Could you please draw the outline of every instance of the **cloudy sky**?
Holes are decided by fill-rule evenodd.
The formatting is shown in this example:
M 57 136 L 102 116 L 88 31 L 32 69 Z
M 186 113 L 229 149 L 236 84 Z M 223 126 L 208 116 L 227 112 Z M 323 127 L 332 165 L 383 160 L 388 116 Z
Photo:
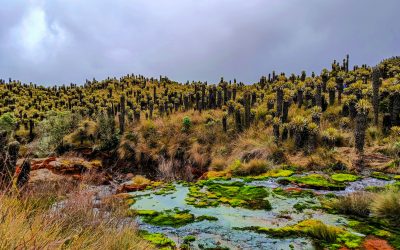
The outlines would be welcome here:
M 11 78 L 47 85 L 59 84 L 72 82 L 81 83 L 87 78 L 103 79 L 108 76 L 120 76 L 130 72 L 151 76 L 166 75 L 178 81 L 197 80 L 216 82 L 221 75 L 228 79 L 236 78 L 240 81 L 253 82 L 273 70 L 298 73 L 303 70 L 320 72 L 321 68 L 328 67 L 333 59 L 342 59 L 346 54 L 350 53 L 350 64 L 375 64 L 385 57 L 400 55 L 400 30 L 398 14 L 400 7 L 400 0 L 188 0 L 4 0 L 0 0 L 0 78 Z

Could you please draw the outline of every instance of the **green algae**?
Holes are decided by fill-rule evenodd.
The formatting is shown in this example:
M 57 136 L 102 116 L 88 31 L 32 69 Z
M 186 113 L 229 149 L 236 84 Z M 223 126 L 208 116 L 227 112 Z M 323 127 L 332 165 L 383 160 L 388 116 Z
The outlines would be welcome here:
M 207 220 L 210 221 L 216 221 L 219 219 L 213 216 L 206 215 L 202 215 L 197 217 L 196 218 L 196 222 L 201 221 Z
M 167 237 L 163 234 L 159 233 L 151 233 L 147 231 L 143 230 L 140 230 L 139 233 L 140 236 L 144 239 L 155 245 L 156 247 L 160 247 L 163 249 L 175 249 L 176 244 L 175 243 L 175 242 Z
M 154 225 L 163 226 L 179 227 L 184 225 L 189 224 L 195 221 L 195 216 L 187 211 L 188 210 L 180 210 L 174 209 L 176 210 L 166 210 L 162 212 L 159 212 L 151 210 L 137 210 L 136 214 L 142 217 L 144 222 Z
M 392 180 L 392 179 L 393 178 L 388 175 L 384 173 L 380 172 L 373 172 L 371 175 L 371 177 L 378 179 L 389 181 Z
M 223 246 L 217 246 L 209 247 L 205 246 L 202 244 L 198 244 L 198 247 L 203 250 L 229 250 L 230 248 Z
M 152 182 L 150 185 L 146 186 L 145 190 L 152 190 L 156 191 L 152 194 L 159 195 L 164 195 L 174 194 L 172 193 L 176 192 L 176 188 L 174 184 L 173 183 L 169 183 L 158 181 L 154 181 L 156 182 Z
M 287 198 L 305 198 L 309 197 L 310 198 L 315 196 L 314 192 L 310 190 L 305 190 L 296 188 L 292 188 L 284 189 L 279 187 L 272 190 L 273 194 L 283 196 Z
M 198 222 L 206 220 L 211 221 L 215 221 L 219 220 L 215 216 L 203 215 L 196 217 L 192 214 L 187 211 L 189 210 L 183 210 L 175 209 L 173 210 L 166 210 L 161 212 L 153 210 L 135 210 L 135 214 L 142 217 L 144 222 L 154 225 L 163 226 L 180 227 L 194 222 Z
M 242 207 L 250 209 L 261 209 L 270 210 L 272 206 L 266 198 L 270 195 L 266 188 L 246 185 L 242 182 L 224 183 L 220 183 L 209 181 L 204 181 L 190 187 L 189 190 L 188 196 L 185 200 L 187 204 L 197 207 L 214 207 L 224 203 L 233 207 Z
M 331 176 L 332 180 L 336 181 L 337 182 L 353 182 L 359 180 L 361 177 L 351 174 L 341 173 L 336 173 Z
M 187 235 L 189 236 L 184 237 L 183 242 L 186 244 L 190 244 L 188 243 L 192 242 L 196 240 L 196 237 L 192 235 Z
M 354 234 L 340 227 L 334 226 L 329 226 L 318 220 L 309 219 L 300 222 L 294 225 L 287 226 L 279 228 L 255 227 L 235 228 L 242 230 L 249 230 L 270 235 L 271 236 L 278 238 L 304 237 L 308 237 L 312 239 L 314 243 L 328 249 L 337 249 L 344 245 L 349 248 L 356 248 L 360 246 L 362 242 L 363 237 L 357 234 Z
M 306 209 L 317 209 L 321 207 L 318 206 L 314 204 L 316 203 L 311 201 L 308 201 L 304 202 L 299 202 L 294 205 L 293 206 L 294 209 L 298 212 L 302 212 Z
M 136 211 L 136 215 L 141 216 L 155 216 L 159 214 L 159 212 L 154 210 L 136 210 L 135 213 Z
M 304 187 L 319 190 L 317 189 L 328 190 L 344 190 L 346 186 L 345 184 L 333 181 L 320 174 L 309 174 L 311 175 L 301 176 L 295 176 L 284 178 L 278 181 L 278 183 L 282 184 L 295 183 L 300 186 Z

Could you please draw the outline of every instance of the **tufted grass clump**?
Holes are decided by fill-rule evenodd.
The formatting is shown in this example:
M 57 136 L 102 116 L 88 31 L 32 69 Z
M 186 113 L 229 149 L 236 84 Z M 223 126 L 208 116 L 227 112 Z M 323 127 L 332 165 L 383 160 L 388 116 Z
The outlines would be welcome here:
M 400 226 L 400 216 L 399 218 L 400 210 L 400 191 L 392 189 L 388 189 L 390 190 L 385 191 L 374 197 L 371 205 L 371 209 L 373 216 L 385 220 L 389 224 L 397 227 Z
M 23 194 L 17 195 L 0 193 L 0 218 L 2 218 L 0 225 L 0 249 L 153 249 L 153 247 L 139 236 L 134 225 L 130 223 L 122 222 L 124 220 L 126 208 L 119 209 L 117 203 L 110 201 L 107 205 L 99 203 L 97 211 L 94 210 L 92 197 L 87 194 L 79 193 L 73 193 L 69 194 L 69 199 L 65 200 L 62 207 L 51 207 L 61 197 L 56 197 L 50 202 L 46 194 L 42 197 L 40 193 L 34 193 L 27 196 Z M 58 190 L 51 189 L 54 194 Z M 49 183 L 46 188 L 50 188 Z M 36 192 L 41 192 L 37 188 Z
M 253 159 L 246 163 L 240 164 L 238 164 L 233 170 L 232 168 L 232 173 L 237 176 L 259 175 L 264 173 L 268 171 L 271 167 L 271 163 L 265 160 L 257 159 Z
M 335 210 L 343 214 L 352 215 L 363 217 L 368 217 L 370 213 L 370 205 L 373 200 L 374 196 L 370 193 L 366 192 L 356 192 L 343 196 L 339 197 L 336 199 L 330 202 L 330 206 Z

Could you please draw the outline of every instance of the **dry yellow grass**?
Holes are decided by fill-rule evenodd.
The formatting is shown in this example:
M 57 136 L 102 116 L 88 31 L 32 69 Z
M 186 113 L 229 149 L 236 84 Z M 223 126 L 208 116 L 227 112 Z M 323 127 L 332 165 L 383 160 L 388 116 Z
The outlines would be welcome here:
M 102 208 L 95 211 L 92 196 L 86 193 L 74 193 L 66 200 L 58 206 L 51 205 L 53 201 L 45 194 L 6 194 L 2 193 L 0 196 L 0 250 L 17 249 L 152 249 L 154 248 L 138 236 L 134 224 L 127 222 L 118 206 L 114 204 L 108 204 Z

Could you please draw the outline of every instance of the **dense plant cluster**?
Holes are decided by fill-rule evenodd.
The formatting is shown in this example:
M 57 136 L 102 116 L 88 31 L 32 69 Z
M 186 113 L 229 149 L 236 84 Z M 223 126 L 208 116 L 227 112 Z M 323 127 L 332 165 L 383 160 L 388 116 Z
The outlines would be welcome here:
M 202 167 L 209 167 L 211 155 L 216 153 L 211 149 L 216 142 L 216 138 L 229 143 L 251 127 L 262 126 L 263 131 L 271 135 L 278 146 L 289 141 L 293 142 L 291 148 L 309 154 L 314 153 L 320 145 L 329 148 L 353 144 L 359 155 L 363 155 L 366 141 L 372 130 L 368 130 L 369 125 L 374 124 L 377 130 L 387 136 L 400 125 L 400 69 L 398 57 L 387 59 L 374 68 L 365 65 L 349 68 L 349 56 L 341 63 L 333 62 L 330 70 L 324 68 L 319 76 L 313 72 L 309 76 L 304 71 L 299 75 L 277 74 L 273 72 L 267 76 L 262 76 L 259 82 L 251 84 L 221 79 L 219 83 L 195 82 L 178 83 L 166 77 L 152 78 L 131 74 L 118 78 L 108 78 L 102 81 L 88 80 L 81 86 L 76 85 L 45 87 L 34 84 L 25 84 L 11 79 L 0 82 L 0 121 L 1 129 L 10 131 L 11 136 L 21 143 L 25 144 L 36 140 L 38 149 L 35 154 L 48 155 L 54 153 L 62 153 L 72 149 L 90 148 L 96 151 L 111 151 L 118 149 L 119 156 L 124 160 L 138 162 L 143 166 L 153 163 L 168 169 L 171 177 L 176 177 L 173 169 L 177 166 L 191 165 Z M 164 140 L 166 136 L 168 140 L 175 140 L 174 146 Z M 356 166 L 363 167 L 363 161 L 356 162 Z M 200 123 L 205 126 L 201 129 L 196 125 Z

